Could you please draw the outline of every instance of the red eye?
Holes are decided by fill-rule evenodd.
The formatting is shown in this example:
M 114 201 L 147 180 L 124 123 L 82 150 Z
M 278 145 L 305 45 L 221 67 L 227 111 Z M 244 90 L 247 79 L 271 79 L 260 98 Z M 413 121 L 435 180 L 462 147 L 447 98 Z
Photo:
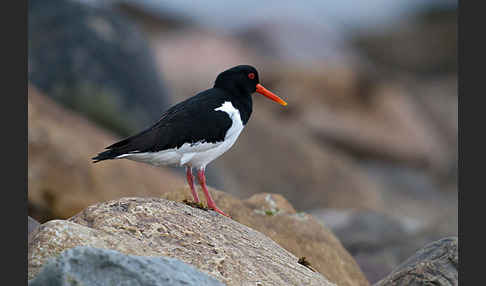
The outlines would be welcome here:
M 255 78 L 255 74 L 253 73 L 249 73 L 248 76 L 250 79 L 254 79 Z

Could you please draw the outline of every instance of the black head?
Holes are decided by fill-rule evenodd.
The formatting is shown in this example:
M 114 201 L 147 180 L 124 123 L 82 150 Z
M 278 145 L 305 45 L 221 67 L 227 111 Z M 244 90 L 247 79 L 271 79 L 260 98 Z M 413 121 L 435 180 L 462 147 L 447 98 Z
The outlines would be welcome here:
M 243 94 L 241 95 L 249 95 L 256 91 L 256 86 L 259 82 L 259 78 L 257 70 L 253 67 L 248 65 L 240 65 L 229 69 L 219 74 L 216 79 L 214 86 L 215 87 L 226 89 L 234 92 L 235 90 Z
M 229 91 L 234 96 L 250 96 L 252 93 L 257 92 L 283 105 L 287 105 L 287 103 L 271 92 L 262 86 L 259 81 L 259 76 L 257 70 L 253 66 L 247 65 L 240 65 L 229 69 L 219 74 L 216 79 L 214 86 L 216 88 L 221 88 Z

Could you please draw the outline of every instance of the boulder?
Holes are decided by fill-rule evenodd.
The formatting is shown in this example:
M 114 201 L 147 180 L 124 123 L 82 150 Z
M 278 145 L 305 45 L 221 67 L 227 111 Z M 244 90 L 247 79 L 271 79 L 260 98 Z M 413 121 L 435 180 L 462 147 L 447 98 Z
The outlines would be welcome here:
M 34 219 L 29 216 L 28 217 L 28 238 L 30 241 L 30 234 L 40 226 L 40 223 Z
M 458 280 L 459 263 L 458 254 L 458 241 L 457 237 L 447 237 L 428 244 L 419 250 L 412 256 L 395 269 L 392 273 L 374 285 L 374 286 L 403 285 L 430 285 L 453 286 L 459 285 Z
M 178 259 L 162 257 L 151 257 L 127 255 L 112 250 L 95 248 L 87 246 L 80 246 L 63 251 L 59 256 L 48 261 L 41 271 L 33 280 L 29 281 L 29 286 L 60 285 L 58 286 L 79 285 L 115 285 L 138 286 L 180 286 L 185 285 L 200 286 L 223 286 L 224 284 Z
M 299 258 L 295 256 L 264 235 L 233 220 L 213 212 L 191 207 L 185 204 L 158 198 L 124 198 L 97 204 L 89 207 L 68 220 L 53 220 L 43 224 L 35 233 L 28 247 L 28 277 L 32 280 L 40 271 L 42 266 L 52 257 L 56 257 L 65 250 L 77 246 L 90 246 L 115 250 L 125 254 L 144 256 L 165 256 L 175 258 L 192 265 L 201 271 L 228 285 L 335 285 L 322 275 L 299 263 Z
M 127 196 L 157 196 L 164 192 L 171 191 L 173 187 L 182 184 L 184 180 L 167 168 L 158 168 L 126 160 L 107 161 L 95 164 L 91 164 L 91 158 L 106 147 L 119 139 L 113 135 L 99 128 L 90 121 L 76 114 L 61 107 L 51 99 L 41 94 L 33 87 L 29 85 L 28 92 L 28 193 L 29 215 L 41 223 L 51 219 L 68 218 L 94 203 Z
M 310 263 L 312 268 L 321 273 L 332 282 L 338 285 L 369 285 L 368 281 L 353 258 L 331 231 L 312 216 L 303 212 L 296 212 L 293 206 L 280 194 L 262 193 L 256 194 L 245 200 L 241 200 L 228 194 L 214 189 L 209 189 L 217 205 L 236 221 L 264 234 L 298 257 L 304 257 Z M 175 192 L 166 193 L 161 196 L 174 201 L 191 200 L 190 189 L 187 187 Z M 199 197 L 204 198 L 203 193 L 199 189 Z
M 127 136 L 157 120 L 162 112 L 168 108 L 167 92 L 148 41 L 135 23 L 117 12 L 77 1 L 59 0 L 44 1 L 40 0 L 28 1 L 28 79 L 49 96 L 64 105 L 85 115 L 105 127 L 123 136 Z

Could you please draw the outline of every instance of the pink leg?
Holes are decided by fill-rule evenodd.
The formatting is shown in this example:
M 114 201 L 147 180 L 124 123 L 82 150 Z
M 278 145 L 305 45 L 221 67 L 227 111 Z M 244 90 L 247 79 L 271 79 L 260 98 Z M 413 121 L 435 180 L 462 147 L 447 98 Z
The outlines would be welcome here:
M 206 184 L 206 180 L 205 176 L 204 169 L 200 169 L 199 171 L 198 169 L 198 180 L 202 188 L 207 201 L 208 207 L 221 214 L 225 216 L 230 217 L 230 216 L 226 214 L 222 211 L 216 207 L 216 205 L 213 200 L 210 194 L 207 189 Z
M 187 181 L 191 189 L 192 195 L 194 199 L 195 202 L 198 203 L 200 202 L 196 191 L 194 185 L 194 177 L 192 173 L 192 167 L 186 166 L 186 173 Z

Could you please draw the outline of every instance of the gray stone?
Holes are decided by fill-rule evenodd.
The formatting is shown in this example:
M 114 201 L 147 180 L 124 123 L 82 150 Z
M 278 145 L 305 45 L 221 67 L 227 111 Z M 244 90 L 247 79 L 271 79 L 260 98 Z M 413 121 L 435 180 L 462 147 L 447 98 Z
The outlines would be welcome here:
M 29 216 L 28 217 L 28 234 L 32 233 L 40 224 L 39 222 L 38 222 L 34 219 Z
M 199 271 L 192 266 L 174 258 L 127 255 L 111 250 L 95 248 L 87 246 L 80 246 L 63 251 L 58 257 L 49 261 L 35 278 L 29 282 L 29 286 L 35 286 L 50 285 L 54 286 L 81 285 L 113 285 L 148 286 L 165 285 L 169 286 L 186 285 L 205 285 L 222 286 L 224 284 L 206 274 Z
M 458 272 L 459 268 L 458 257 L 458 241 L 457 237 L 447 237 L 431 243 L 425 246 L 419 250 L 412 256 L 399 266 L 389 275 L 374 285 L 376 286 L 409 285 L 436 285 L 453 286 L 458 285 Z
M 30 0 L 28 4 L 28 80 L 46 94 L 65 106 L 82 114 L 106 128 L 126 136 L 154 122 L 169 105 L 168 94 L 163 81 L 160 76 L 158 67 L 148 41 L 137 25 L 121 14 L 111 10 L 84 4 L 78 1 L 58 0 L 43 1 L 39 0 Z

